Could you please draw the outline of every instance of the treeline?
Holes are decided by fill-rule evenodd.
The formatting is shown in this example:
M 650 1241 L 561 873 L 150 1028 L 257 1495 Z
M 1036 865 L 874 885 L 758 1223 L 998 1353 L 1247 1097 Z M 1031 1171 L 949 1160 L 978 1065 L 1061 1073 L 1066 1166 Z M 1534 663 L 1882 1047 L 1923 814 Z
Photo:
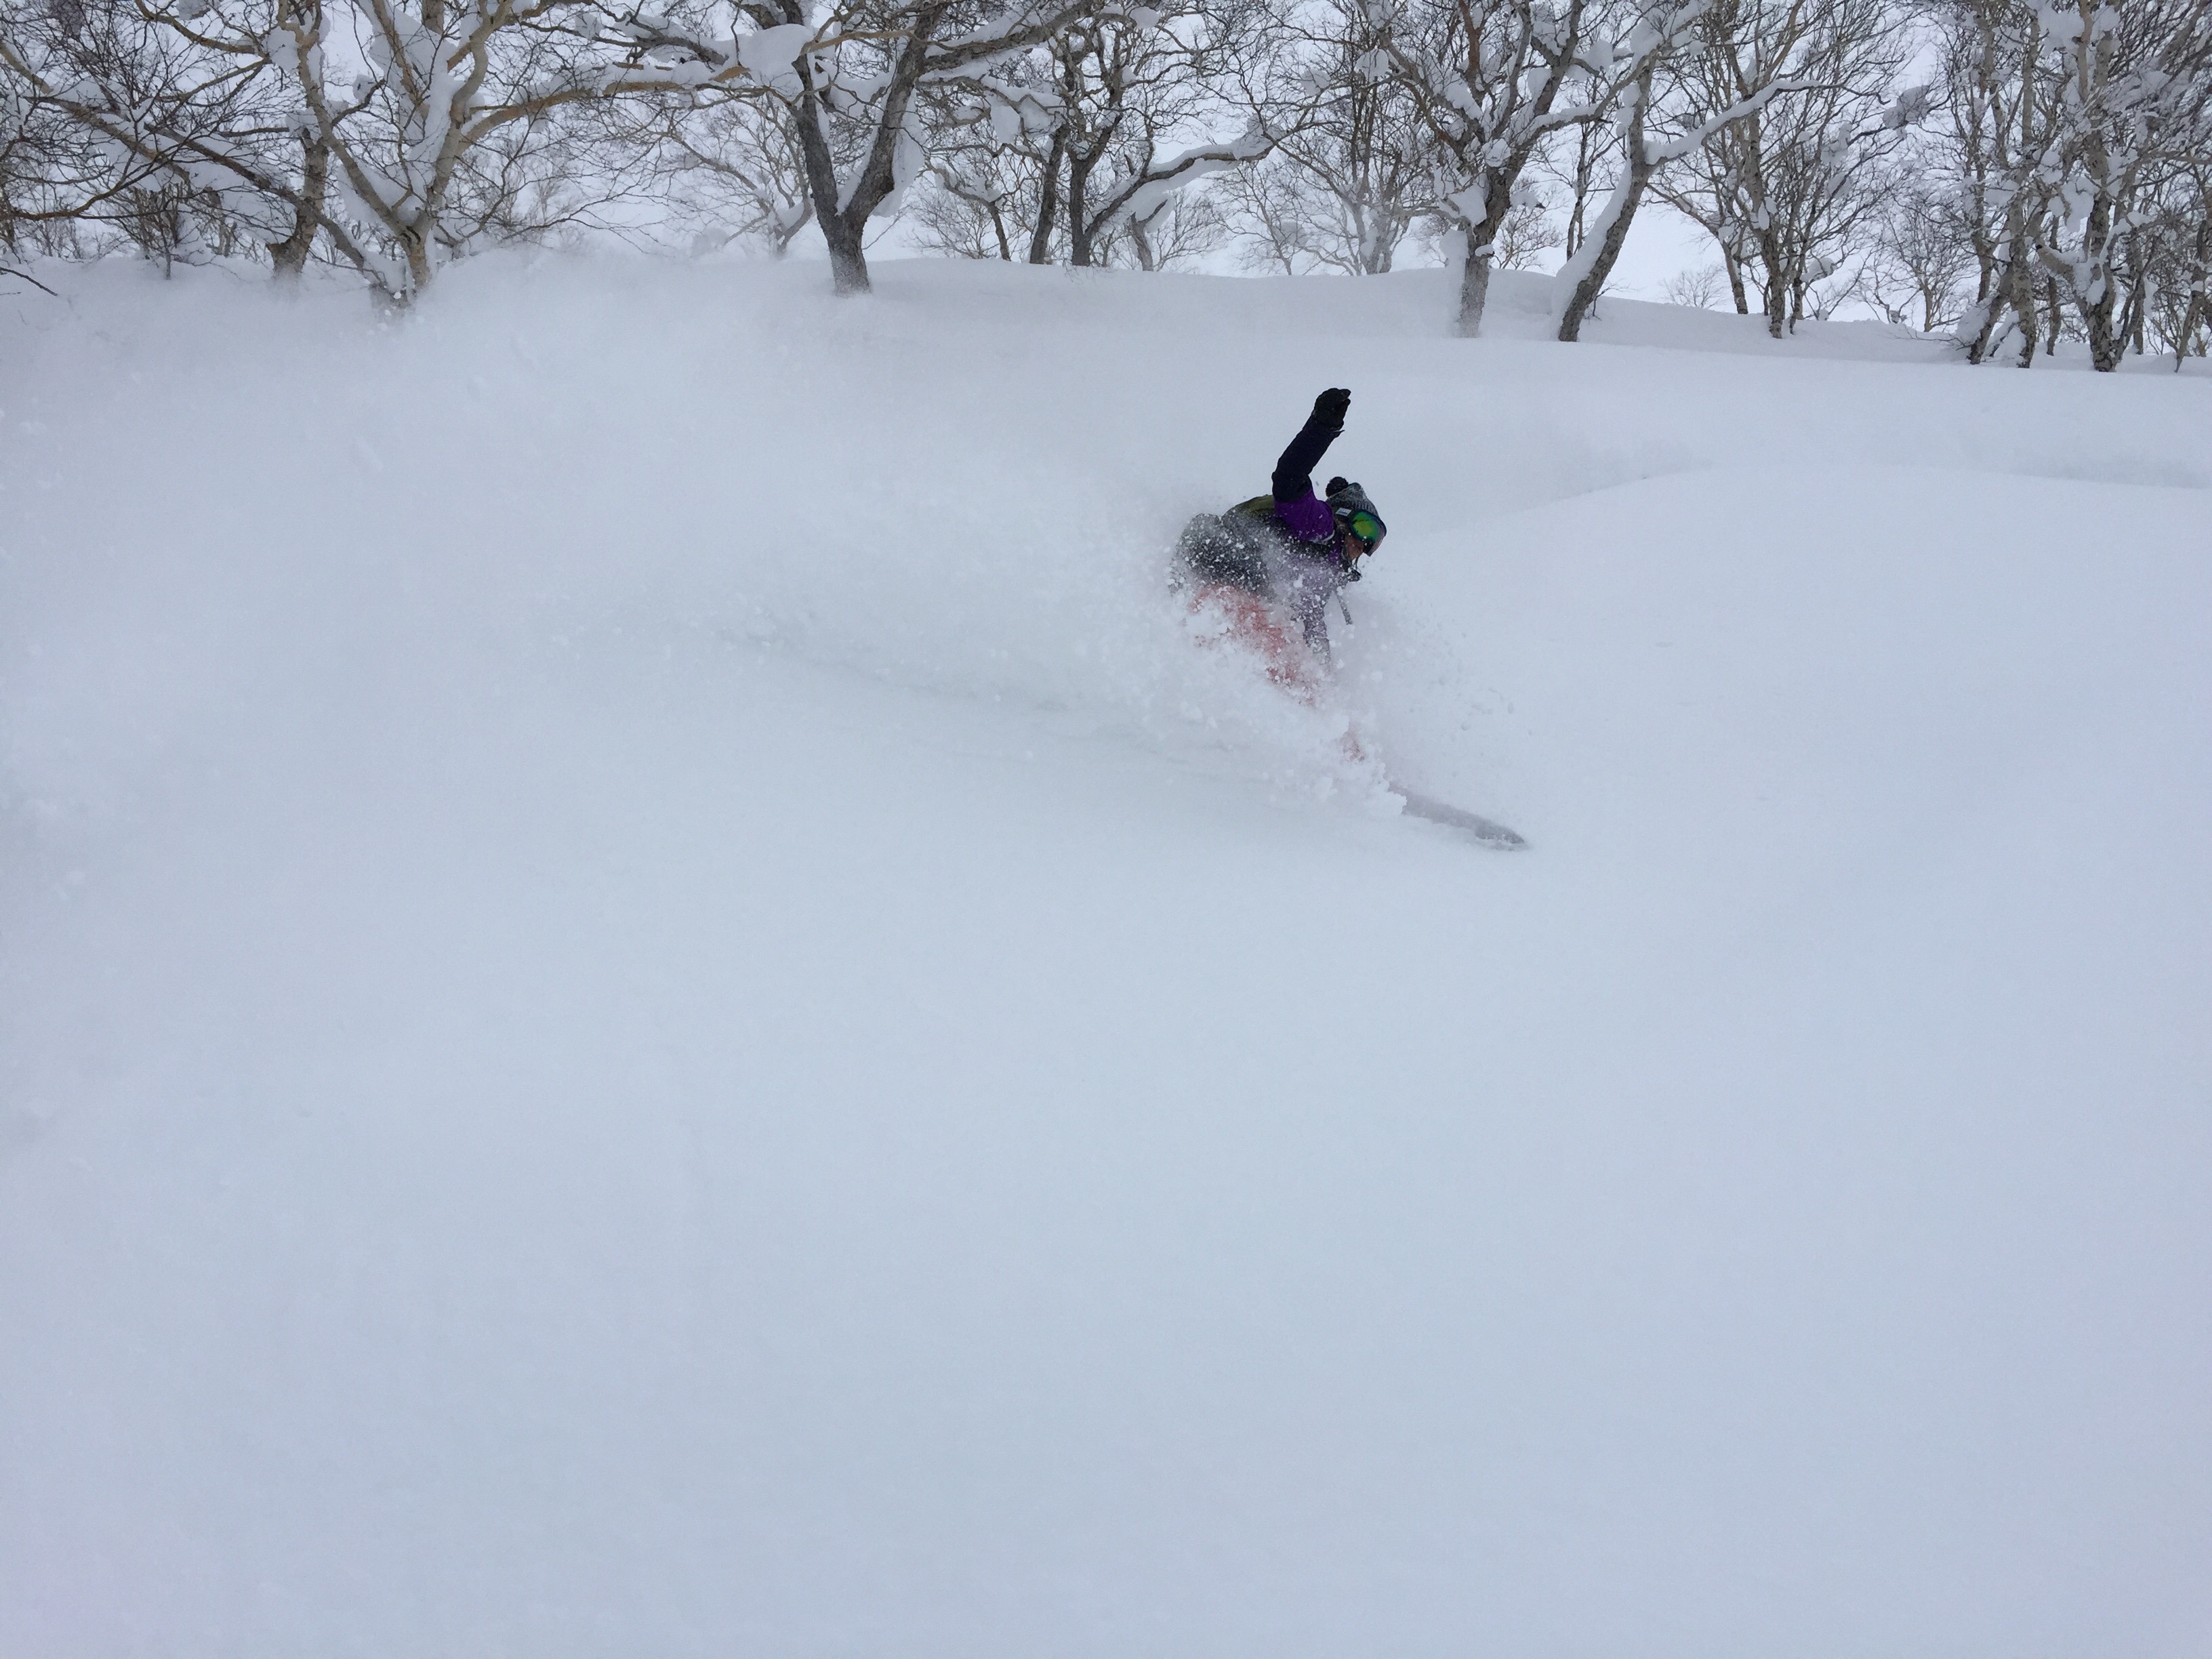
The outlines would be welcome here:
M 869 236 L 897 217 L 909 242 L 969 258 L 1164 268 L 1229 249 L 1255 267 L 1379 273 L 1415 249 L 1457 259 L 1456 329 L 1479 331 L 1492 270 L 1564 258 L 1555 288 L 1560 337 L 1576 338 L 1640 209 L 1662 201 L 1710 233 L 1712 265 L 1680 279 L 1676 298 L 1763 313 L 1773 334 L 1854 301 L 1926 331 L 1954 330 L 1970 357 L 2028 362 L 2071 336 L 2106 369 L 2130 352 L 2203 353 L 2212 338 L 2212 0 L 1170 0 L 1162 8 L 1095 0 L 0 0 L 0 250 L 78 257 L 133 247 L 160 261 L 245 255 L 286 276 L 318 260 L 350 268 L 403 305 L 451 261 L 487 246 L 588 233 L 780 251 L 816 227 L 841 291 L 866 289 Z

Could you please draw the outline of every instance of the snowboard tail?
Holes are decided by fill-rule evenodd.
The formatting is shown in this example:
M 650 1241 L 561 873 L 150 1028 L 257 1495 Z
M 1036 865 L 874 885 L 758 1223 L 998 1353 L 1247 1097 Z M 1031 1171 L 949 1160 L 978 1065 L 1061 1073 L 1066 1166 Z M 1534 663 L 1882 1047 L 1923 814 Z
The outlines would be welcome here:
M 1393 785 L 1393 791 L 1401 798 L 1407 815 L 1461 830 L 1486 846 L 1502 849 L 1520 849 L 1527 845 L 1524 838 L 1509 827 L 1474 813 Z

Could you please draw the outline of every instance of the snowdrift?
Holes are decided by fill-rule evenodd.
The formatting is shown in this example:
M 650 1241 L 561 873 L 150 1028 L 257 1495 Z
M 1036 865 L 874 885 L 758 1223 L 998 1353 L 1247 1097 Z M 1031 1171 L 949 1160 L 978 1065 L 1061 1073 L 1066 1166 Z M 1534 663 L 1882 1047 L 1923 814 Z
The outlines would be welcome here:
M 0 318 L 0 1653 L 1068 1656 L 2197 1654 L 2212 1608 L 2211 1218 L 2212 998 L 2211 429 L 2204 377 L 1970 371 L 1887 330 L 1827 327 L 1770 350 L 1753 322 L 1613 302 L 1585 346 L 1541 340 L 1535 286 L 1503 281 L 1492 338 L 1440 339 L 1444 276 L 1238 283 L 909 263 L 842 304 L 805 266 L 552 261 L 461 268 L 404 325 L 333 291 L 285 301 L 223 276 L 94 268 Z M 1183 518 L 1255 489 L 1317 388 L 1355 392 L 1332 466 L 1366 483 L 1394 526 L 1340 638 L 1339 699 L 1308 712 L 1191 637 L 1159 558 Z M 1533 848 L 1498 856 L 1408 819 L 1339 741 L 1354 726 L 1394 775 L 1512 822 Z

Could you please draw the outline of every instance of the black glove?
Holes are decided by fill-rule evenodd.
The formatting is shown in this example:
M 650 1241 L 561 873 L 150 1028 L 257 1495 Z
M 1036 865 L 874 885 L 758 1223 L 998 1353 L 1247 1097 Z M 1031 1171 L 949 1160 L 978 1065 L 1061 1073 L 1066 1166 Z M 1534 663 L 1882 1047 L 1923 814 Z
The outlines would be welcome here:
M 1332 388 L 1325 391 L 1316 398 L 1312 418 L 1314 422 L 1333 428 L 1340 429 L 1344 425 L 1351 396 L 1347 388 Z

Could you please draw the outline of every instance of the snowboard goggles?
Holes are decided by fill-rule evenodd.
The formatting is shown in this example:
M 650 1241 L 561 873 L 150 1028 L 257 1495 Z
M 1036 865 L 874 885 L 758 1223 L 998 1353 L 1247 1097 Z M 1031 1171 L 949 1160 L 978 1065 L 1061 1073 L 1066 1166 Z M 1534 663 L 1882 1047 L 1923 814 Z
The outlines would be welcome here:
M 1385 534 L 1383 524 L 1372 514 L 1364 511 L 1354 511 L 1346 519 L 1345 526 L 1363 545 L 1364 550 L 1371 553 Z

